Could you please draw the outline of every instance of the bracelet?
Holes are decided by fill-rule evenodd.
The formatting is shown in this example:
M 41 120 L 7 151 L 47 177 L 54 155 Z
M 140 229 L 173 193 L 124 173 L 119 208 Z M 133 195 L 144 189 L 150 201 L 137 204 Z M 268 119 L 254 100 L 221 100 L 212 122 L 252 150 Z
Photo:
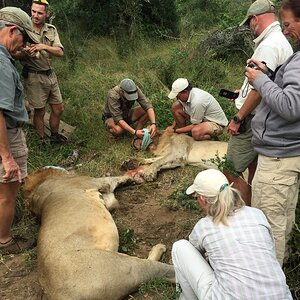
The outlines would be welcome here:
M 134 130 L 134 136 L 136 136 L 136 134 L 137 130 Z
M 176 129 L 174 127 L 173 129 L 173 133 L 176 133 Z
M 152 122 L 151 125 L 156 125 L 156 122 Z

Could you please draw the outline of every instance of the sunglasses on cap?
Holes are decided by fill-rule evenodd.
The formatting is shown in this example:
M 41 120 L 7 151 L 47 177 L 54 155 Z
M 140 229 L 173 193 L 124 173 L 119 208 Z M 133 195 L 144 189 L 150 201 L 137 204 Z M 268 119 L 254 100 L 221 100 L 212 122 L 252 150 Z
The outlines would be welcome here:
M 133 94 L 137 93 L 138 90 L 133 91 L 129 91 L 123 90 L 128 94 Z
M 38 4 L 42 4 L 48 6 L 49 6 L 49 4 L 47 0 L 33 0 L 32 3 Z

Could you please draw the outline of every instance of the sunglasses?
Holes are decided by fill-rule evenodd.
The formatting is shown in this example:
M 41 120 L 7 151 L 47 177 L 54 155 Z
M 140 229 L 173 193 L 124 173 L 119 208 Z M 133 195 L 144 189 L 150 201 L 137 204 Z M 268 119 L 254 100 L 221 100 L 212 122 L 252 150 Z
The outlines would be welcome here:
M 33 0 L 32 4 L 33 3 L 38 4 L 42 4 L 48 6 L 49 6 L 49 4 L 47 0 Z

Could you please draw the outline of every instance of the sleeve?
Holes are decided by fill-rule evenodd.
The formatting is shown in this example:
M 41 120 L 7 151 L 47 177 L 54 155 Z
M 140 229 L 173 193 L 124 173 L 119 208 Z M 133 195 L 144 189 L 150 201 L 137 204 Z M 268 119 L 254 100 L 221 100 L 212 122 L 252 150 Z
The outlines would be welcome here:
M 65 49 L 64 48 L 60 40 L 60 38 L 57 30 L 56 27 L 51 24 L 52 25 L 48 25 L 50 29 L 48 33 L 47 31 L 46 37 L 51 41 L 51 46 L 56 47 L 60 47 L 61 49 Z
M 266 76 L 260 76 L 254 81 L 254 85 L 261 95 L 263 99 L 272 110 L 276 112 L 279 116 L 289 122 L 295 122 L 300 120 L 300 113 L 299 115 L 300 107 L 300 82 L 297 74 L 300 74 L 300 53 L 299 51 L 290 62 L 282 67 L 283 69 L 278 71 L 277 75 L 282 76 L 282 87 L 279 87 L 276 83 L 272 81 Z
M 197 105 L 193 106 L 191 112 L 190 120 L 192 124 L 198 124 L 202 122 L 205 116 L 206 108 L 206 100 L 204 101 L 199 101 Z M 203 98 L 202 100 L 204 100 Z
M 13 85 L 15 81 L 13 74 L 9 69 L 5 68 L 5 64 L 1 63 L 0 66 L 0 79 L 1 77 L 0 84 L 0 109 L 4 110 L 13 111 L 14 109 L 15 88 Z
M 109 91 L 107 97 L 107 107 L 113 119 L 116 124 L 121 120 L 123 119 L 123 113 L 121 108 L 120 99 L 119 95 L 113 90 L 113 89 Z
M 205 249 L 203 245 L 203 237 L 204 239 L 203 231 L 204 233 L 203 226 L 203 219 L 200 219 L 193 229 L 190 235 L 189 236 L 189 242 L 198 250 L 202 253 L 206 252 L 205 251 Z
M 153 107 L 147 100 L 145 96 L 142 91 L 141 91 L 139 87 L 138 90 L 138 99 L 137 101 L 146 112 L 148 109 Z

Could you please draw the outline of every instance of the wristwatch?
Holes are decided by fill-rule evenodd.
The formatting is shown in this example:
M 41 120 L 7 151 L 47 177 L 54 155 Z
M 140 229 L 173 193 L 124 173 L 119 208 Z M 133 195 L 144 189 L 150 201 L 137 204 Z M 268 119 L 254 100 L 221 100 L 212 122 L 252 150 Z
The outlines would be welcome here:
M 234 115 L 233 119 L 234 123 L 239 124 L 243 121 L 236 115 Z

